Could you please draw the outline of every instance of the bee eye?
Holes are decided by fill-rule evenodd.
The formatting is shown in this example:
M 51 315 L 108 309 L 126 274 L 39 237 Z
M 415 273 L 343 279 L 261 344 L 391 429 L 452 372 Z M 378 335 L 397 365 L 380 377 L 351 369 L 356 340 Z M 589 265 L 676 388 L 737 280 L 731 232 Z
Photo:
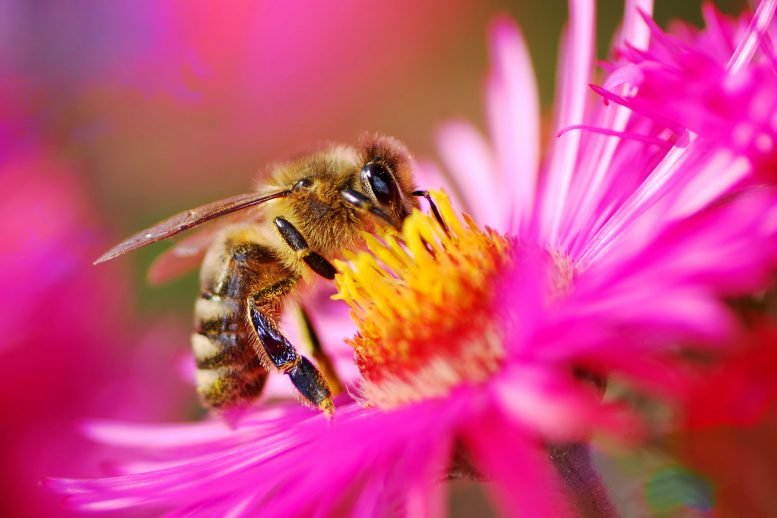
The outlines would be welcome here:
M 375 162 L 370 162 L 363 167 L 361 174 L 363 181 L 367 183 L 372 191 L 376 199 L 380 204 L 392 206 L 399 203 L 399 191 L 393 176 L 383 164 Z
M 292 187 L 292 191 L 296 191 L 309 188 L 311 187 L 313 183 L 312 179 L 305 177 L 296 182 Z

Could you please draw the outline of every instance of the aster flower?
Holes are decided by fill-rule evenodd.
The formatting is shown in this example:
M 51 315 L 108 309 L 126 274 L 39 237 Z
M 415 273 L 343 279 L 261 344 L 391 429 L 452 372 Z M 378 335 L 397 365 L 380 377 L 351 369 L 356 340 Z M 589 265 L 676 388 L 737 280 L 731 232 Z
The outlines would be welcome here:
M 490 34 L 495 61 L 487 92 L 491 143 L 465 122 L 450 124 L 440 134 L 442 157 L 450 173 L 447 189 L 457 201 L 435 191 L 440 219 L 416 212 L 406 220 L 401 233 L 369 238 L 369 249 L 338 265 L 338 294 L 350 307 L 358 332 L 350 341 L 361 378 L 357 394 L 341 397 L 332 423 L 298 406 L 278 405 L 253 411 L 233 429 L 218 421 L 155 426 L 93 421 L 85 430 L 99 442 L 147 451 L 142 460 L 120 465 L 114 477 L 90 480 L 57 479 L 48 482 L 74 506 L 91 510 L 151 506 L 175 509 L 178 514 L 271 516 L 349 514 L 356 516 L 439 515 L 445 510 L 443 478 L 461 476 L 485 479 L 504 513 L 526 516 L 564 516 L 575 507 L 595 516 L 615 514 L 580 447 L 597 431 L 628 439 L 640 431 L 634 414 L 624 403 L 601 399 L 600 383 L 606 376 L 656 395 L 677 396 L 686 388 L 677 343 L 716 349 L 733 335 L 737 323 L 720 298 L 763 287 L 777 259 L 777 195 L 771 187 L 754 188 L 774 154 L 753 139 L 775 129 L 762 123 L 743 140 L 700 120 L 752 115 L 724 107 L 717 113 L 702 102 L 672 105 L 659 100 L 661 76 L 683 68 L 662 52 L 671 39 L 649 21 L 650 2 L 626 2 L 626 18 L 598 100 L 590 96 L 594 19 L 592 2 L 572 0 L 570 22 L 562 44 L 555 129 L 559 136 L 540 164 L 537 96 L 528 55 L 518 29 L 506 19 L 497 20 Z M 774 2 L 764 2 L 719 72 L 687 73 L 685 91 L 710 88 L 709 77 L 718 78 L 720 88 L 741 82 L 751 95 L 729 99 L 745 104 L 770 86 L 755 71 L 768 61 L 765 31 L 772 19 Z M 679 53 L 705 53 L 690 38 Z M 472 216 L 462 215 L 454 207 L 464 205 Z

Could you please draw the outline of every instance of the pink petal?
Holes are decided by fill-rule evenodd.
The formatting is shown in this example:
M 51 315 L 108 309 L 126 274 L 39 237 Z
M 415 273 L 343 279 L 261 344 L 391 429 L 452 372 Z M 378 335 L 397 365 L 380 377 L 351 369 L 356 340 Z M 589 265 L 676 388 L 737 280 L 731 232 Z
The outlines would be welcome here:
M 366 410 L 352 404 L 341 406 L 330 424 L 321 416 L 303 418 L 295 409 L 277 419 L 264 419 L 262 412 L 248 415 L 239 429 L 228 435 L 210 425 L 191 425 L 197 429 L 190 437 L 190 443 L 164 450 L 165 455 L 177 457 L 173 462 L 146 464 L 153 470 L 94 480 L 53 479 L 46 482 L 49 487 L 69 495 L 69 504 L 84 509 L 120 509 L 130 506 L 153 505 L 177 508 L 179 515 L 190 511 L 255 515 L 260 509 L 263 516 L 283 516 L 333 512 L 337 507 L 385 512 L 410 502 L 414 509 L 434 510 L 438 505 L 424 498 L 435 479 L 429 475 L 443 471 L 450 454 L 451 436 L 457 413 L 431 402 L 393 412 Z M 163 448 L 179 432 L 185 440 L 186 430 L 151 428 L 144 432 L 140 425 L 135 429 L 148 440 Z M 130 427 L 115 426 L 102 432 L 126 443 L 133 442 Z M 208 443 L 203 440 L 210 431 L 213 441 Z M 155 433 L 161 433 L 163 439 L 154 439 Z
M 589 242 L 577 261 L 580 266 L 588 265 L 614 245 L 627 226 L 632 223 L 642 214 L 656 203 L 671 185 L 670 181 L 676 180 L 675 172 L 683 167 L 689 156 L 684 148 L 676 147 L 666 154 L 660 164 L 654 168 L 648 177 L 616 211 L 605 224 Z
M 737 72 L 747 65 L 757 50 L 760 40 L 769 27 L 774 16 L 777 5 L 777 0 L 763 0 L 759 5 L 746 35 L 738 46 L 726 67 L 732 74 Z
M 592 0 L 570 0 L 570 24 L 562 41 L 557 84 L 558 92 L 556 103 L 557 117 L 554 127 L 555 134 L 567 126 L 584 123 L 584 116 L 587 88 L 591 73 L 594 48 L 594 8 Z M 558 139 L 554 143 L 542 199 L 542 222 L 543 234 L 550 245 L 554 246 L 558 238 L 559 227 L 562 221 L 573 173 L 578 161 L 578 153 L 581 137 L 579 133 L 571 132 Z
M 708 159 L 680 186 L 672 201 L 672 207 L 666 217 L 666 221 L 677 220 L 702 210 L 707 205 L 731 191 L 745 179 L 752 171 L 752 164 L 744 157 L 735 155 L 726 149 L 722 149 Z
M 777 193 L 772 189 L 763 189 L 743 194 L 726 203 L 654 231 L 652 235 L 637 235 L 623 242 L 618 254 L 612 254 L 591 272 L 591 276 L 599 276 L 604 285 L 614 286 L 613 280 L 631 278 L 634 285 L 648 286 L 659 282 L 676 286 L 695 286 L 729 295 L 754 290 L 767 281 L 777 253 Z
M 502 186 L 500 192 L 506 192 L 512 204 L 502 206 L 503 214 L 512 215 L 512 226 L 499 228 L 515 228 L 528 219 L 533 209 L 539 171 L 539 135 L 540 131 L 539 98 L 530 55 L 518 26 L 505 16 L 494 21 L 490 31 L 491 53 L 493 61 L 493 68 L 487 84 L 487 103 L 491 135 L 498 159 Z
M 461 122 L 449 122 L 440 129 L 437 140 L 439 150 L 445 166 L 451 173 L 464 199 L 465 206 L 479 225 L 488 225 L 494 228 L 506 228 L 508 222 L 506 215 L 511 208 L 508 203 L 510 191 L 499 185 L 499 179 L 488 145 L 480 134 L 471 125 Z
M 540 442 L 535 442 L 520 429 L 509 427 L 506 421 L 495 413 L 483 416 L 470 424 L 466 438 L 466 442 L 477 460 L 477 467 L 494 479 L 491 489 L 495 495 L 504 516 L 519 516 L 527 518 L 539 518 L 572 516 L 568 507 L 565 503 L 565 495 L 544 446 Z
M 624 11 L 624 18 L 621 36 L 621 42 L 627 42 L 636 49 L 647 49 L 649 44 L 650 34 L 649 28 L 640 15 L 641 12 L 648 16 L 652 16 L 653 10 L 653 0 L 626 0 Z
M 500 404 L 504 414 L 520 426 L 533 430 L 549 440 L 557 442 L 586 441 L 591 434 L 598 421 L 601 425 L 603 414 L 598 395 L 592 390 L 588 395 L 582 386 L 565 373 L 555 372 L 546 365 L 538 364 L 531 366 L 522 362 L 507 367 L 494 382 L 492 387 L 495 399 Z
M 425 160 L 416 160 L 414 167 L 415 176 L 418 184 L 418 188 L 427 190 L 434 189 L 440 189 L 446 192 L 449 196 L 454 206 L 466 212 L 472 213 L 473 209 L 468 204 L 462 188 L 459 184 L 459 179 L 458 175 L 452 176 L 440 169 L 432 162 Z M 422 211 L 429 213 L 429 209 L 422 206 Z

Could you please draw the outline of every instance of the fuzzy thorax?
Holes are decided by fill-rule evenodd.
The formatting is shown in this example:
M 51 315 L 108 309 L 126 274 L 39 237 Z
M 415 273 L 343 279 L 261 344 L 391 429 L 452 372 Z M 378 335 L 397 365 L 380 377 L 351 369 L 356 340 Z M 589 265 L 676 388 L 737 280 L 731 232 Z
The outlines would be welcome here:
M 336 278 L 340 298 L 348 303 L 359 331 L 349 343 L 354 348 L 357 364 L 363 377 L 362 394 L 368 404 L 389 408 L 422 399 L 445 396 L 457 385 L 483 382 L 499 369 L 504 357 L 502 334 L 495 316 L 495 287 L 511 261 L 511 241 L 490 229 L 481 230 L 466 214 L 460 219 L 454 212 L 447 197 L 442 192 L 432 192 L 447 230 L 434 217 L 415 211 L 405 221 L 400 235 L 390 231 L 379 239 L 371 235 L 365 235 L 369 250 L 349 257 L 347 262 L 337 262 L 338 274 Z

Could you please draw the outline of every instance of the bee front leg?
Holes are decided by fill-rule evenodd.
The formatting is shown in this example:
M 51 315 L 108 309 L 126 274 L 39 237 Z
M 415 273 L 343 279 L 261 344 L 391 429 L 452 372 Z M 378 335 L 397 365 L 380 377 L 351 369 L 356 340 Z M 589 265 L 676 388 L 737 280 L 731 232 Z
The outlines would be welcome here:
M 281 235 L 290 248 L 299 254 L 308 267 L 316 273 L 329 280 L 334 279 L 336 271 L 333 265 L 326 259 L 315 251 L 310 250 L 309 246 L 304 237 L 294 225 L 284 218 L 280 216 L 274 219 L 274 224 Z
M 433 214 L 438 223 L 448 236 L 450 236 L 449 231 L 440 213 L 429 192 L 425 190 L 418 190 L 411 193 L 413 196 L 425 198 L 429 204 Z
M 306 357 L 299 355 L 294 347 L 283 335 L 272 318 L 259 306 L 254 298 L 249 298 L 248 305 L 250 319 L 256 332 L 265 355 L 279 371 L 287 375 L 302 396 L 330 416 L 334 411 L 334 406 L 331 398 L 332 392 L 324 376 Z

